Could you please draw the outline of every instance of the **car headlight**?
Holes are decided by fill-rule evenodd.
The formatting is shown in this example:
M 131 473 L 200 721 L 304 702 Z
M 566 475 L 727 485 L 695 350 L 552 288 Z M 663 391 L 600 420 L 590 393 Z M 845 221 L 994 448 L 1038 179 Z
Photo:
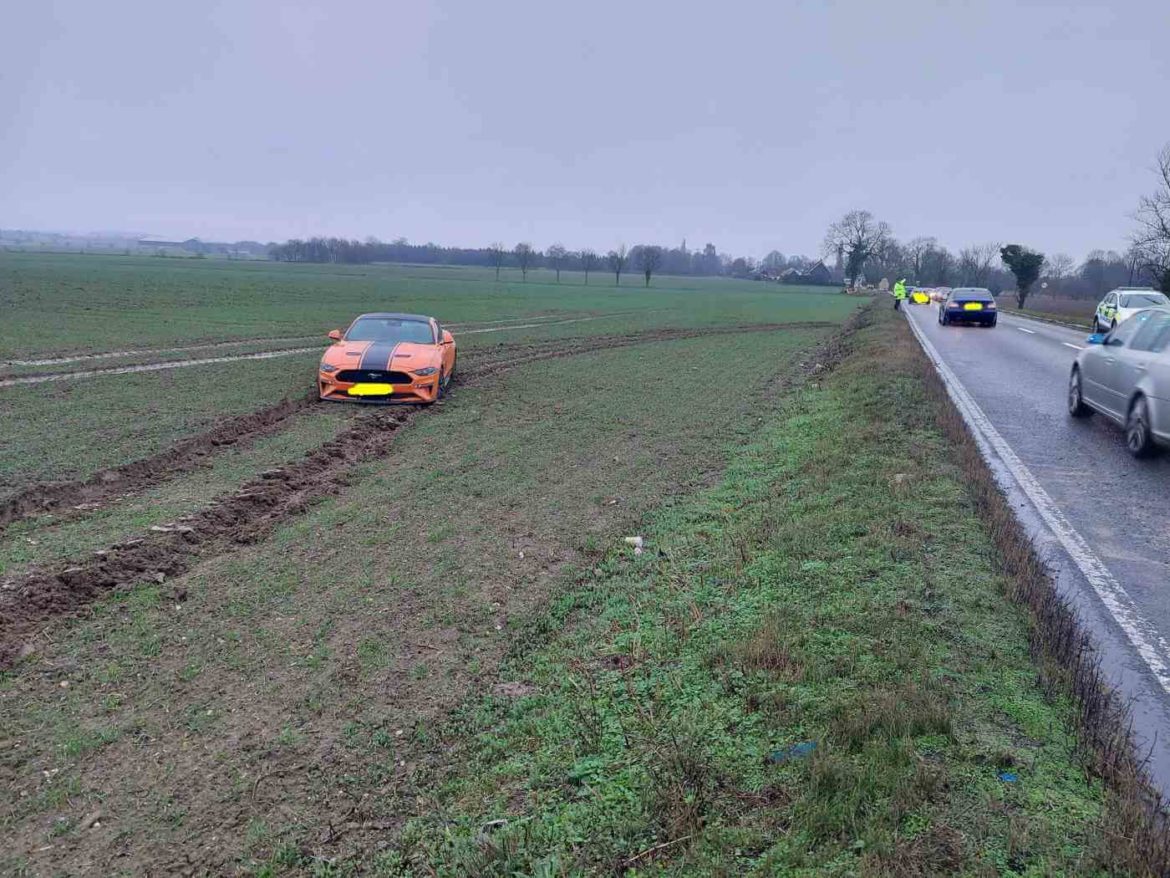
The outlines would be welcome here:
M 435 367 L 427 367 L 417 370 L 413 370 L 413 374 L 420 377 L 426 377 L 434 374 L 439 370 Z
M 320 364 L 320 372 L 327 374 L 337 371 L 338 367 L 330 364 Z

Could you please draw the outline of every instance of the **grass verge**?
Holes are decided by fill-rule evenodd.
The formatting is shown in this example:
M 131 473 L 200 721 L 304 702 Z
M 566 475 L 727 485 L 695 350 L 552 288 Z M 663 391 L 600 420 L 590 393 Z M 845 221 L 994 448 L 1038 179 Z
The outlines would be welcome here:
M 1039 680 L 1034 656 L 1044 661 L 1045 621 L 1005 599 L 1020 598 L 1018 556 L 1001 563 L 995 544 L 1003 523 L 991 518 L 962 433 L 948 432 L 945 406 L 912 339 L 892 314 L 878 313 L 834 372 L 791 395 L 735 457 L 719 487 L 654 514 L 644 530 L 648 552 L 612 552 L 531 626 L 502 669 L 501 685 L 466 706 L 436 739 L 444 757 L 413 777 L 419 812 L 394 845 L 360 864 L 390 874 L 420 870 L 439 875 L 586 874 L 1084 874 L 1157 874 L 1148 847 L 1120 861 L 1133 800 L 1109 791 L 1077 753 L 1087 700 L 1062 682 L 1055 651 Z

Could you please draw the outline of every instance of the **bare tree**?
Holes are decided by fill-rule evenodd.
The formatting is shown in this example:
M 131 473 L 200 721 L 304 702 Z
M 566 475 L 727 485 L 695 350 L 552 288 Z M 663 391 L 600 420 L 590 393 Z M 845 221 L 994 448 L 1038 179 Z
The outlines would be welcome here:
M 997 243 L 990 243 L 982 245 L 965 248 L 959 252 L 958 267 L 961 283 L 967 286 L 982 287 L 986 286 L 993 265 L 1000 255 L 1001 246 Z
M 915 278 L 921 282 L 941 286 L 947 286 L 955 269 L 955 258 L 944 246 L 926 251 L 923 257 L 922 264 L 922 277 Z
M 560 277 L 560 271 L 567 257 L 567 250 L 562 244 L 557 243 L 550 246 L 546 252 L 546 256 L 556 272 L 556 281 L 559 285 Z
M 1156 165 L 1157 189 L 1153 194 L 1142 198 L 1135 216 L 1138 225 L 1132 237 L 1132 242 L 1139 267 L 1144 274 L 1148 275 L 1158 289 L 1165 293 L 1170 293 L 1170 143 L 1159 152 Z
M 615 272 L 615 285 L 620 287 L 620 276 L 627 262 L 627 248 L 625 244 L 621 244 L 617 249 L 609 251 L 607 258 L 610 269 Z
M 489 258 L 495 269 L 495 277 L 498 282 L 500 269 L 504 262 L 506 251 L 502 242 L 493 242 L 488 247 Z
M 528 269 L 531 267 L 535 256 L 535 252 L 530 244 L 526 242 L 522 242 L 517 244 L 513 251 L 519 266 L 522 272 L 523 281 L 526 282 Z
M 826 256 L 832 256 L 840 252 L 845 255 L 845 276 L 850 286 L 854 286 L 866 262 L 885 241 L 891 237 L 891 231 L 887 223 L 876 221 L 869 211 L 855 210 L 849 212 L 840 220 L 830 226 L 823 241 L 823 251 Z
M 591 249 L 587 248 L 580 251 L 580 259 L 585 277 L 585 284 L 588 285 L 588 281 L 589 271 L 598 263 L 598 255 Z
M 1060 286 L 1065 279 L 1071 275 L 1076 264 L 1074 258 L 1065 253 L 1057 253 L 1046 260 L 1045 271 L 1045 277 L 1055 288 Z
M 865 266 L 867 277 L 874 280 L 886 278 L 892 281 L 905 276 L 909 261 L 903 248 L 894 238 L 888 237 L 876 244 Z
M 654 245 L 644 245 L 638 249 L 637 262 L 638 267 L 645 275 L 645 286 L 649 287 L 652 275 L 662 264 L 664 253 L 662 247 Z
M 911 272 L 911 277 L 917 282 L 924 282 L 923 275 L 931 253 L 937 249 L 937 239 L 933 237 L 916 237 L 904 245 L 903 249 L 907 264 Z

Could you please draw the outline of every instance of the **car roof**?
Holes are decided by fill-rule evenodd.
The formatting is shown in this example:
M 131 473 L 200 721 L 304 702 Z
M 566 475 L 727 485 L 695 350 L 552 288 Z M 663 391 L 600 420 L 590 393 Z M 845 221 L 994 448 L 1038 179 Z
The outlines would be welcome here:
M 392 312 L 372 312 L 359 315 L 356 319 L 369 318 L 397 319 L 424 322 L 429 322 L 432 318 L 425 315 L 412 314 Z

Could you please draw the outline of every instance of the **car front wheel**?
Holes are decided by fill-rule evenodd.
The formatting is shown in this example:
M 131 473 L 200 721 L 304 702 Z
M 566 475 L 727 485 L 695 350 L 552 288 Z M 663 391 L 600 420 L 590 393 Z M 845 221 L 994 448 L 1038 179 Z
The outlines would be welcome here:
M 1069 414 L 1075 418 L 1083 418 L 1092 414 L 1092 410 L 1084 401 L 1082 394 L 1081 376 L 1079 370 L 1075 366 L 1070 375 L 1067 401 Z
M 1151 456 L 1156 451 L 1149 425 L 1149 417 L 1147 403 L 1143 397 L 1138 397 L 1131 406 L 1125 429 L 1126 444 L 1131 454 L 1137 458 L 1143 458 Z

